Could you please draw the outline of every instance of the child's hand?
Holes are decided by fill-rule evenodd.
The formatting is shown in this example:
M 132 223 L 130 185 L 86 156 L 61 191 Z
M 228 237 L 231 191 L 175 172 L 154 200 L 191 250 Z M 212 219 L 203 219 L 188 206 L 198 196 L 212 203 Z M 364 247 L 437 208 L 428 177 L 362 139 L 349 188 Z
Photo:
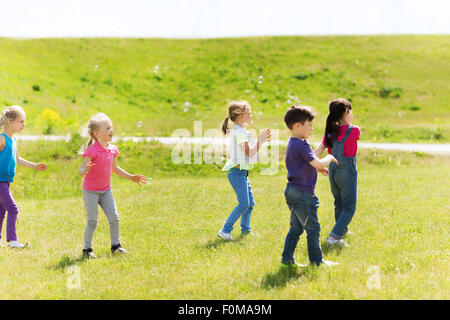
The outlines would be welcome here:
M 338 163 L 338 162 L 335 157 L 330 154 L 329 156 L 331 157 L 333 163 L 334 161 L 337 165 Z
M 95 164 L 95 163 L 91 161 L 89 162 L 85 165 L 84 171 L 86 175 L 90 170 Z
M 145 176 L 141 175 L 137 175 L 139 174 L 135 175 L 131 175 L 133 176 L 129 179 L 134 182 L 136 182 L 140 187 L 142 182 L 142 184 L 146 184 L 147 182 L 147 178 Z
M 47 168 L 47 164 L 43 163 L 39 163 L 35 165 L 34 168 L 34 169 L 38 170 L 43 171 Z
M 259 138 L 260 144 L 262 144 L 267 141 L 270 141 L 271 139 L 271 133 L 270 129 L 266 128 L 268 129 L 264 129 L 260 134 Z
M 328 176 L 329 172 L 328 168 L 324 168 L 322 169 L 318 169 L 319 172 L 322 173 L 323 176 Z

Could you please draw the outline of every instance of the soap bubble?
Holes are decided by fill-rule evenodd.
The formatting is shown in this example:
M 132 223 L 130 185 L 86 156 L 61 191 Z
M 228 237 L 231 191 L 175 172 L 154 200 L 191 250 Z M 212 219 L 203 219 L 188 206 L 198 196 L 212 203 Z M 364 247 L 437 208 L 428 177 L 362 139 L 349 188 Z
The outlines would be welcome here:
M 191 103 L 187 101 L 182 105 L 185 107 L 183 110 L 185 113 L 188 112 L 190 107 L 191 107 Z

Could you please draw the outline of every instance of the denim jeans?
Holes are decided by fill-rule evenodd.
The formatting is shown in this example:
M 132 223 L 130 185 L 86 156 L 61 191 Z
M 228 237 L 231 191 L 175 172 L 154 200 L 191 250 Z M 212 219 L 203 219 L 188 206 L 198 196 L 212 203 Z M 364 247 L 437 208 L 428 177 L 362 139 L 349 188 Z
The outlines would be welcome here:
M 307 246 L 310 263 L 318 265 L 322 262 L 322 250 L 320 244 L 320 225 L 318 220 L 317 209 L 319 206 L 319 201 L 316 195 L 314 194 L 303 192 L 295 186 L 291 186 L 287 185 L 285 192 L 286 201 L 291 213 L 290 216 L 290 228 L 285 240 L 284 249 L 282 255 L 282 264 L 290 264 L 295 262 L 294 253 L 301 234 L 306 230 L 307 236 Z
M 356 158 L 348 158 L 340 160 L 338 167 L 334 163 L 329 166 L 329 176 L 331 191 L 335 200 L 334 202 L 335 210 L 335 219 L 336 223 L 331 232 L 330 231 L 330 236 L 337 239 L 341 239 L 346 231 L 348 230 L 348 226 L 352 219 L 356 211 L 357 193 L 357 175 Z
M 233 188 L 237 196 L 238 204 L 231 213 L 226 221 L 224 226 L 222 230 L 226 233 L 230 233 L 233 229 L 234 224 L 241 216 L 241 232 L 246 232 L 251 230 L 250 224 L 251 214 L 255 203 L 252 191 L 248 177 L 248 170 L 241 170 L 237 168 L 231 168 L 228 172 L 227 176 L 229 181 Z

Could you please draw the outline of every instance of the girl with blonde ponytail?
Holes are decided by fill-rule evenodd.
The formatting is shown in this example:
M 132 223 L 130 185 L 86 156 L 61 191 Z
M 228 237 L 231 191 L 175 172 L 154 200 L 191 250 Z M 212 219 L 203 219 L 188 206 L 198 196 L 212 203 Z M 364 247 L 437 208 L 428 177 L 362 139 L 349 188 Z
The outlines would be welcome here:
M 0 134 L 0 240 L 1 236 L 2 226 L 6 211 L 8 212 L 7 221 L 6 235 L 8 246 L 16 248 L 23 248 L 27 246 L 17 241 L 16 226 L 18 212 L 18 208 L 10 191 L 10 185 L 14 180 L 16 164 L 42 171 L 46 169 L 47 164 L 43 163 L 34 163 L 26 160 L 18 156 L 17 142 L 14 134 L 21 132 L 25 126 L 25 121 L 26 115 L 23 109 L 19 106 L 12 106 L 7 108 L 1 113 L 0 120 L 0 127 L 4 127 L 4 132 Z
M 230 135 L 230 157 L 221 171 L 227 171 L 227 177 L 237 196 L 238 204 L 229 216 L 223 227 L 218 233 L 219 237 L 226 240 L 232 240 L 231 232 L 234 224 L 241 216 L 241 231 L 243 235 L 250 234 L 250 220 L 252 211 L 255 204 L 252 191 L 248 177 L 248 173 L 256 161 L 256 156 L 261 145 L 271 137 L 270 129 L 263 130 L 256 141 L 246 129 L 251 124 L 253 119 L 249 103 L 245 101 L 232 101 L 228 107 L 228 115 L 223 121 L 221 129 L 224 134 L 229 133 L 229 120 L 232 120 L 233 126 Z
M 87 217 L 87 221 L 84 234 L 84 248 L 82 252 L 84 258 L 96 258 L 93 249 L 93 236 L 98 223 L 98 206 L 101 206 L 106 215 L 110 225 L 111 251 L 114 254 L 124 254 L 128 252 L 121 246 L 120 239 L 120 225 L 119 216 L 112 193 L 110 183 L 112 172 L 119 176 L 130 180 L 137 183 L 139 186 L 146 183 L 146 176 L 135 174 L 137 175 L 130 174 L 118 166 L 116 158 L 119 154 L 118 148 L 111 143 L 113 138 L 114 132 L 112 123 L 109 117 L 103 113 L 98 113 L 89 120 L 87 127 L 90 138 L 82 155 L 84 159 L 78 173 L 84 177 L 82 191 Z

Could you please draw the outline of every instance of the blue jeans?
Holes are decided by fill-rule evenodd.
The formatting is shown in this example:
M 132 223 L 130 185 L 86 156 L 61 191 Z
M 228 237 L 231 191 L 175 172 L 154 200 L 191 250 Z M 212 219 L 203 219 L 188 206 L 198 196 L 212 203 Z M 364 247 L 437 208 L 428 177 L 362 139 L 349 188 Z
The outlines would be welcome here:
M 317 214 L 317 209 L 319 206 L 319 201 L 316 195 L 314 194 L 303 192 L 296 187 L 287 185 L 285 192 L 285 198 L 291 213 L 290 216 L 290 229 L 286 237 L 284 248 L 282 255 L 282 264 L 291 264 L 295 262 L 294 253 L 301 234 L 306 230 L 307 236 L 307 242 L 308 254 L 311 264 L 319 265 L 322 261 L 322 250 L 320 244 L 320 226 Z
M 334 163 L 329 166 L 329 176 L 331 191 L 335 200 L 334 202 L 335 210 L 335 219 L 336 223 L 329 236 L 340 240 L 348 229 L 348 226 L 352 219 L 356 211 L 357 193 L 357 173 L 356 162 L 350 158 L 349 160 L 340 162 L 337 167 Z
M 248 170 L 241 170 L 237 168 L 233 168 L 228 171 L 227 177 L 229 181 L 233 188 L 237 196 L 238 204 L 231 213 L 226 221 L 224 226 L 222 230 L 226 233 L 230 233 L 233 229 L 234 224 L 241 216 L 241 232 L 249 232 L 251 228 L 250 227 L 250 220 L 252 211 L 255 203 L 252 191 L 248 177 Z

